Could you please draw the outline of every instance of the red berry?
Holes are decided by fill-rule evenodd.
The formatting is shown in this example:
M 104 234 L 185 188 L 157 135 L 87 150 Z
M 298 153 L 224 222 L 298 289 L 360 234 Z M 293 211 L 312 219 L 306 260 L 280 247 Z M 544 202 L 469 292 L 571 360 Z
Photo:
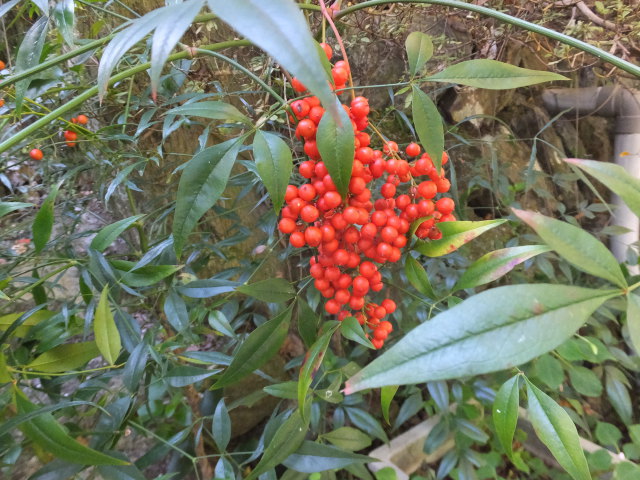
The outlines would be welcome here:
M 39 161 L 43 159 L 43 153 L 40 149 L 34 148 L 36 149 L 32 149 L 29 154 L 32 159 L 35 160 Z
M 421 151 L 420 147 L 417 143 L 413 142 L 406 147 L 406 154 L 411 157 L 414 157 L 419 155 Z
M 315 206 L 311 205 L 305 205 L 300 211 L 300 218 L 307 223 L 311 223 L 317 220 L 319 216 L 319 211 Z
M 290 235 L 289 240 L 290 244 L 294 247 L 299 248 L 303 247 L 305 244 L 305 238 L 303 233 L 298 231 L 299 232 L 294 232 Z
M 319 44 L 320 46 L 324 51 L 329 61 L 331 59 L 333 55 L 333 51 L 331 47 L 331 46 L 324 42 Z
M 282 218 L 279 223 L 278 226 L 279 229 L 282 233 L 289 234 L 294 232 L 296 228 L 296 223 L 293 219 L 289 218 Z
M 449 214 L 455 209 L 455 204 L 452 199 L 447 197 L 443 197 L 438 200 L 435 205 L 437 210 L 444 215 Z
M 291 82 L 291 84 L 293 88 L 296 92 L 301 92 L 299 93 L 306 91 L 307 89 L 298 79 L 294 77 Z

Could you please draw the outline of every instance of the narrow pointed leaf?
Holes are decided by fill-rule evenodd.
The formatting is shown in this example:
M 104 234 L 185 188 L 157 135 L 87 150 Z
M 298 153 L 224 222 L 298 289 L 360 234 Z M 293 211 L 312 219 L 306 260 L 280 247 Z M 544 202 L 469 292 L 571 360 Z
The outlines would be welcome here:
M 573 422 L 565 410 L 561 407 L 551 398 L 527 380 L 528 411 L 528 417 L 531 422 L 538 437 L 545 444 L 561 466 L 576 480 L 592 480 L 585 455 L 580 444 L 580 438 Z
M 287 280 L 280 278 L 273 278 L 246 285 L 239 286 L 236 290 L 241 293 L 245 294 L 266 302 L 279 303 L 283 303 L 290 299 L 295 295 L 295 291 L 291 284 Z
M 221 399 L 216 407 L 213 417 L 213 427 L 212 425 L 213 438 L 220 451 L 225 451 L 231 438 L 231 420 L 223 398 Z
M 519 376 L 516 375 L 504 383 L 498 391 L 493 406 L 493 421 L 498 438 L 507 455 L 511 458 L 513 454 L 512 444 L 517 424 L 519 407 Z
M 347 381 L 345 391 L 349 394 L 360 390 L 388 385 L 409 384 L 479 375 L 519 365 L 555 348 L 573 335 L 600 305 L 608 299 L 619 295 L 616 290 L 596 290 L 570 286 L 541 284 L 537 285 L 518 285 L 495 288 L 471 297 L 414 329 L 392 347 Z
M 292 310 L 292 305 L 253 331 L 242 344 L 234 356 L 232 362 L 214 385 L 215 390 L 232 384 L 247 376 L 264 365 L 269 359 L 275 355 L 287 336 Z
M 317 96 L 333 117 L 337 119 L 338 107 L 335 102 L 335 96 L 330 90 L 317 47 L 303 14 L 292 0 L 271 0 L 267 2 L 260 0 L 207 0 L 210 9 L 239 33 L 268 53 L 281 65 L 304 84 L 311 92 Z
M 405 42 L 405 46 L 408 57 L 409 71 L 411 76 L 415 76 L 424 66 L 428 60 L 432 57 L 434 49 L 431 37 L 421 32 L 411 32 L 408 36 Z
M 95 342 L 81 342 L 77 343 L 67 344 L 60 345 L 38 356 L 24 367 L 40 372 L 55 373 L 72 371 L 84 365 L 90 360 L 100 355 L 100 353 Z
M 405 263 L 405 274 L 408 280 L 414 288 L 427 297 L 435 300 L 437 298 L 429 280 L 427 273 L 423 266 L 415 258 L 410 255 L 407 255 Z
M 551 72 L 532 70 L 519 67 L 490 59 L 475 59 L 462 62 L 446 68 L 442 71 L 428 77 L 427 80 L 432 81 L 452 83 L 480 88 L 501 90 L 517 88 L 545 82 L 569 79 L 561 75 Z
M 114 69 L 123 57 L 126 52 L 146 36 L 165 19 L 168 11 L 173 11 L 175 16 L 175 8 L 181 6 L 181 4 L 154 9 L 154 10 L 139 18 L 133 20 L 111 40 L 105 49 L 100 60 L 98 71 L 97 82 L 101 99 L 107 91 L 109 79 Z
M 632 345 L 636 352 L 636 353 L 640 353 L 640 298 L 637 294 L 629 293 L 627 297 L 626 323 Z
M 399 388 L 399 385 L 389 385 L 381 388 L 381 405 L 383 416 L 388 425 L 390 423 L 389 410 L 392 401 L 396 393 Z
M 334 325 L 330 326 L 326 332 L 318 338 L 316 342 L 311 347 L 307 353 L 300 371 L 298 383 L 298 401 L 299 407 L 304 413 L 306 410 L 307 394 L 315 373 L 320 367 L 332 336 L 340 325 L 337 321 Z
M 355 139 L 354 132 L 351 126 L 351 120 L 346 112 L 342 107 L 338 107 L 339 122 L 333 117 L 329 115 L 324 115 L 321 120 L 316 135 L 316 140 L 318 149 L 330 175 L 339 193 L 345 198 L 347 194 L 352 171 L 355 149 Z
M 34 206 L 30 203 L 18 202 L 0 202 L 0 218 L 14 211 Z
M 368 348 L 374 348 L 374 347 L 370 340 L 366 337 L 363 329 L 355 317 L 349 316 L 342 321 L 340 325 L 341 334 L 346 338 L 354 341 Z
M 295 410 L 280 426 L 267 446 L 261 459 L 246 480 L 254 480 L 261 474 L 275 467 L 287 459 L 303 442 L 307 432 L 309 421 L 304 419 L 299 410 Z
M 91 242 L 90 247 L 91 248 L 97 251 L 102 252 L 109 246 L 125 231 L 132 226 L 135 222 L 144 217 L 144 215 L 137 215 L 120 220 L 101 229 Z
M 33 241 L 36 253 L 40 252 L 46 245 L 50 238 L 52 232 L 54 221 L 54 212 L 55 200 L 57 196 L 59 188 L 59 185 L 55 185 L 52 189 L 40 208 L 34 219 L 32 227 Z
M 39 64 L 42 53 L 46 40 L 49 23 L 49 15 L 41 15 L 33 24 L 29 29 L 23 38 L 16 56 L 14 74 L 20 73 L 33 67 Z M 26 78 L 15 83 L 15 114 L 21 113 L 24 96 L 31 82 L 32 78 Z
M 20 2 L 22 0 L 11 0 L 11 1 L 4 3 L 0 6 L 0 17 L 4 16 L 4 15 Z
M 217 120 L 238 122 L 239 123 L 251 124 L 251 120 L 232 105 L 221 101 L 201 101 L 203 102 L 192 103 L 180 106 L 167 111 L 165 115 L 179 115 L 199 117 Z
M 544 242 L 566 260 L 580 270 L 590 274 L 607 280 L 624 288 L 627 284 L 619 264 L 608 248 L 592 235 L 580 228 L 564 222 L 530 211 L 512 209 L 515 215 L 532 228 Z
M 230 140 L 212 147 L 207 148 L 196 155 L 189 161 L 183 172 L 179 182 L 173 226 L 174 246 L 177 255 L 179 258 L 188 236 L 196 225 L 199 219 L 215 204 L 222 194 L 226 186 L 231 171 L 244 138 Z
M 108 286 L 105 286 L 101 294 L 94 318 L 94 332 L 96 344 L 100 352 L 109 364 L 114 365 L 121 349 L 121 342 L 120 335 L 116 326 L 114 318 L 109 306 L 108 291 Z
M 150 73 L 151 87 L 154 96 L 157 91 L 163 66 L 172 50 L 185 33 L 195 17 L 202 8 L 204 4 L 204 0 L 189 0 L 182 2 L 167 6 L 164 14 L 158 24 L 153 35 Z
M 285 192 L 290 179 L 293 168 L 293 161 L 291 151 L 286 143 L 278 136 L 274 134 L 266 132 L 258 131 L 255 136 L 253 146 L 255 161 L 258 173 L 270 196 L 276 213 L 278 214 L 284 202 Z
M 85 446 L 69 436 L 55 418 L 49 413 L 43 413 L 37 417 L 21 424 L 19 429 L 32 441 L 45 451 L 60 459 L 74 464 L 91 465 L 128 465 L 128 462 L 109 456 Z M 30 402 L 22 392 L 16 391 L 15 397 L 18 414 L 26 414 L 38 410 L 38 406 Z
M 209 370 L 193 366 L 182 365 L 174 368 L 167 372 L 166 376 L 164 377 L 168 384 L 174 387 L 179 388 L 194 384 L 212 376 L 219 372 L 219 369 Z
M 370 457 L 345 451 L 344 447 L 338 448 L 309 441 L 304 441 L 300 447 L 287 458 L 283 463 L 285 466 L 296 471 L 306 473 L 311 473 L 337 469 L 341 469 L 349 465 L 356 463 L 368 463 L 375 460 Z
M 454 291 L 479 286 L 493 281 L 505 275 L 518 265 L 530 258 L 542 253 L 548 252 L 552 249 L 544 245 L 532 245 L 507 248 L 494 251 L 487 254 L 478 259 L 467 268 L 454 287 Z
M 418 241 L 413 249 L 425 255 L 431 257 L 436 257 L 448 254 L 456 250 L 463 245 L 473 240 L 483 233 L 506 222 L 503 218 L 498 220 L 476 221 L 478 222 L 466 221 L 443 222 L 437 225 L 443 235 L 440 240 L 430 241 Z
M 416 86 L 412 86 L 412 110 L 413 122 L 419 139 L 425 151 L 430 157 L 437 170 L 440 171 L 442 160 L 442 156 L 444 149 L 444 132 L 443 121 L 436 106 L 429 96 Z
M 59 31 L 66 43 L 70 46 L 74 47 L 74 33 L 75 23 L 74 0 L 63 0 L 57 2 L 53 12 L 53 16 L 56 22 Z
M 14 329 L 12 335 L 19 337 L 23 337 L 27 335 L 31 327 L 41 322 L 50 318 L 55 315 L 55 312 L 44 310 L 39 310 L 30 315 L 21 325 Z M 7 330 L 15 322 L 26 312 L 19 312 L 6 315 L 0 317 L 0 332 Z
M 640 180 L 630 175 L 628 171 L 623 167 L 614 163 L 568 158 L 564 161 L 578 167 L 601 182 L 617 195 L 620 196 L 625 203 L 636 215 L 640 216 Z

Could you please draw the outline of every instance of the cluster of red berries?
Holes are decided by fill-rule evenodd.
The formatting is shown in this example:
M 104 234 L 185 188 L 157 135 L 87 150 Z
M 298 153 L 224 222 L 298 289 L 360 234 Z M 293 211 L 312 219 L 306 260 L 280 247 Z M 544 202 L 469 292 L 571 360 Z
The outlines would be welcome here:
M 306 246 L 317 248 L 318 254 L 310 258 L 310 274 L 315 279 L 314 285 L 326 299 L 325 310 L 341 320 L 351 315 L 371 330 L 371 342 L 380 349 L 393 328 L 391 323 L 382 319 L 396 310 L 396 303 L 389 299 L 383 300 L 380 305 L 365 300 L 368 293 L 382 291 L 383 285 L 379 267 L 388 262 L 397 262 L 409 240 L 412 223 L 419 222 L 414 232 L 419 238 L 439 239 L 442 235 L 436 223 L 455 220 L 453 199 L 447 197 L 435 198 L 438 194 L 448 192 L 450 182 L 437 171 L 431 160 L 415 142 L 405 148 L 407 159 L 403 159 L 396 142 L 384 140 L 383 150 L 370 148 L 371 138 L 364 130 L 368 127 L 369 104 L 365 97 L 359 96 L 343 107 L 350 117 L 355 134 L 355 155 L 347 197 L 343 198 L 338 192 L 317 148 L 315 135 L 324 111 L 316 97 L 306 97 L 292 102 L 291 108 L 297 120 L 296 137 L 304 141 L 304 151 L 309 159 L 299 164 L 299 174 L 309 181 L 301 186 L 288 185 L 278 227 L 281 232 L 290 235 L 289 243 L 297 249 Z M 332 70 L 336 88 L 342 88 L 349 75 L 348 64 L 338 61 Z M 293 88 L 302 93 L 307 89 L 294 78 Z M 385 182 L 378 188 L 373 184 L 383 176 Z M 448 158 L 445 153 L 441 162 L 446 165 Z M 422 182 L 415 179 L 425 176 L 429 179 Z M 330 59 L 330 50 L 323 46 Z M 380 195 L 374 199 L 376 189 Z

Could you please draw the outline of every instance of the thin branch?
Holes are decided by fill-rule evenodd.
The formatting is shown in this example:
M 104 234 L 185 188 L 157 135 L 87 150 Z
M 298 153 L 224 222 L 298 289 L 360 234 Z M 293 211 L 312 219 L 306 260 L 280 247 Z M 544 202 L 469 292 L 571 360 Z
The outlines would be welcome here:
M 618 29 L 617 25 L 610 21 L 604 19 L 595 14 L 583 1 L 579 1 L 576 6 L 581 13 L 583 15 L 593 23 L 602 27 L 610 30 L 617 31 Z

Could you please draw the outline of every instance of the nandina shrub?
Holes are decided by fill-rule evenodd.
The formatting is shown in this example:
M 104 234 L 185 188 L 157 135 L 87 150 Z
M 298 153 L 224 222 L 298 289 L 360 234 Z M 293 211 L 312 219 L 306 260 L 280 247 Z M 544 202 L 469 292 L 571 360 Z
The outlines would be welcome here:
M 87 469 L 100 478 L 144 478 L 142 474 L 207 478 L 296 478 L 319 472 L 328 477 L 370 478 L 368 449 L 425 416 L 440 415 L 423 448 L 433 453 L 453 434 L 457 442 L 436 467 L 438 478 L 494 478 L 513 467 L 543 476 L 546 470 L 513 445 L 521 385 L 527 385 L 528 415 L 538 435 L 573 479 L 610 468 L 598 457 L 587 466 L 571 417 L 529 378 L 553 387 L 554 348 L 579 395 L 597 394 L 596 382 L 579 361 L 603 366 L 613 408 L 626 425 L 634 420 L 623 367 L 632 370 L 635 360 L 622 351 L 622 334 L 608 336 L 607 347 L 595 337 L 571 338 L 589 318 L 600 329 L 610 301 L 624 298 L 631 343 L 638 346 L 636 284 L 597 240 L 578 228 L 529 211 L 514 210 L 515 215 L 534 229 L 544 244 L 514 246 L 491 252 L 470 265 L 451 288 L 433 287 L 424 268 L 425 256 L 438 260 L 506 220 L 464 221 L 465 209 L 456 207 L 449 175 L 456 161 L 445 152 L 443 121 L 427 89 L 432 81 L 486 88 L 512 88 L 566 78 L 482 59 L 451 65 L 436 73 L 426 74 L 433 46 L 429 37 L 416 31 L 406 38 L 408 72 L 398 85 L 407 95 L 416 136 L 396 138 L 378 128 L 370 104 L 352 83 L 349 58 L 334 22 L 373 2 L 339 9 L 287 1 L 211 1 L 203 14 L 204 1 L 192 0 L 159 8 L 127 24 L 122 31 L 84 43 L 75 36 L 75 2 L 36 3 L 32 18 L 14 1 L 0 9 L 31 23 L 0 83 L 6 90 L 1 150 L 7 163 L 27 166 L 42 187 L 42 199 L 11 191 L 0 205 L 8 239 L 16 240 L 3 263 L 0 365 L 3 469 L 13 476 L 16 459 L 36 455 L 44 465 L 32 478 L 70 478 Z M 587 288 L 554 284 L 504 286 L 473 295 L 475 288 L 501 278 L 519 264 L 552 249 L 575 268 L 591 275 Z M 208 91 L 186 82 L 194 58 L 213 57 L 236 70 L 270 99 L 264 102 L 249 89 Z M 192 22 L 222 27 L 223 20 L 247 38 L 171 51 Z M 248 46 L 250 40 L 278 61 L 285 81 L 273 73 L 262 76 L 226 50 Z M 576 165 L 595 176 L 636 206 L 637 182 L 619 171 L 583 162 Z M 47 83 L 48 70 L 96 49 L 101 53 L 97 81 L 76 67 L 64 71 L 65 88 Z M 75 229 L 83 213 L 105 202 L 113 218 L 83 232 Z M 187 135 L 193 126 L 202 126 L 185 159 L 170 151 L 171 135 Z M 150 190 L 156 166 L 171 170 L 159 194 Z M 614 426 L 600 421 L 598 440 L 618 442 Z M 300 9 L 306 12 L 325 38 L 316 45 Z M 243 412 L 268 409 L 255 425 L 243 426 Z M 55 295 L 68 281 L 65 272 L 73 272 L 75 294 Z M 100 99 L 117 110 L 112 126 L 106 122 Z M 149 69 L 151 85 L 137 88 L 134 76 Z M 97 193 L 90 203 L 80 182 L 88 177 Z M 161 128 L 155 148 L 142 149 L 144 135 L 154 135 Z M 456 5 L 503 18 L 491 9 Z M 153 30 L 150 57 L 144 40 Z M 255 226 L 245 216 L 256 210 Z M 162 76 L 166 60 L 173 66 Z M 493 422 L 484 420 L 492 407 Z

